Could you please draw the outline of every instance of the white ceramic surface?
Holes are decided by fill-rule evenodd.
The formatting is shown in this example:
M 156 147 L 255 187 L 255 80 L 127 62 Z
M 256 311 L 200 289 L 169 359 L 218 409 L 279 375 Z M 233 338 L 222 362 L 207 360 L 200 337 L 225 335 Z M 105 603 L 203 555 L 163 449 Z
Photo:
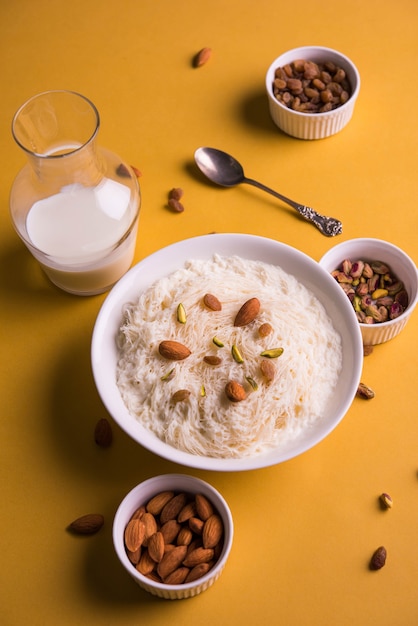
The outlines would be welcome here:
M 276 125 L 285 133 L 294 137 L 307 140 L 322 139 L 337 133 L 345 127 L 351 119 L 360 88 L 360 76 L 356 67 L 350 59 L 340 52 L 329 48 L 318 46 L 305 46 L 290 50 L 282 54 L 273 61 L 266 74 L 266 88 L 271 116 Z M 352 88 L 352 94 L 346 103 L 332 111 L 312 114 L 294 111 L 279 102 L 274 95 L 272 87 L 276 69 L 299 59 L 316 62 L 331 61 L 345 70 Z
M 366 261 L 379 260 L 387 264 L 400 280 L 404 283 L 409 299 L 409 304 L 403 314 L 396 319 L 372 325 L 359 323 L 364 345 L 376 345 L 386 342 L 398 335 L 405 326 L 418 302 L 418 279 L 416 265 L 404 251 L 389 242 L 372 238 L 359 238 L 342 242 L 329 250 L 320 260 L 320 264 L 326 271 L 331 272 L 338 268 L 345 259 Z
M 123 566 L 139 586 L 154 595 L 166 599 L 183 599 L 195 596 L 208 589 L 220 576 L 224 568 L 232 546 L 234 532 L 232 515 L 228 505 L 222 495 L 208 483 L 202 480 L 186 474 L 168 474 L 154 477 L 139 484 L 128 493 L 120 504 L 115 516 L 113 526 L 113 540 L 116 553 Z M 190 583 L 178 585 L 168 585 L 154 581 L 139 573 L 128 559 L 124 545 L 124 530 L 135 510 L 148 501 L 155 495 L 166 490 L 194 494 L 200 493 L 207 497 L 222 518 L 224 529 L 224 539 L 222 551 L 218 560 L 211 570 L 205 575 Z
M 363 357 L 361 336 L 356 317 L 349 301 L 335 280 L 311 258 L 294 248 L 267 238 L 242 234 L 214 234 L 188 239 L 171 245 L 158 251 L 137 264 L 115 285 L 106 298 L 98 315 L 93 333 L 91 351 L 93 374 L 98 391 L 109 413 L 125 432 L 144 447 L 162 457 L 184 466 L 217 471 L 245 471 L 274 465 L 299 455 L 317 444 L 331 432 L 345 415 L 355 396 L 360 378 Z M 328 404 L 323 418 L 282 445 L 262 455 L 248 458 L 221 459 L 194 455 L 169 446 L 143 427 L 128 411 L 119 392 L 116 382 L 116 368 L 118 356 L 116 336 L 123 320 L 123 308 L 125 304 L 137 300 L 140 292 L 151 285 L 155 280 L 167 275 L 191 259 L 211 259 L 214 253 L 226 256 L 237 255 L 242 258 L 256 260 L 279 266 L 285 271 L 293 275 L 313 292 L 322 303 L 342 338 L 343 364 L 336 390 Z

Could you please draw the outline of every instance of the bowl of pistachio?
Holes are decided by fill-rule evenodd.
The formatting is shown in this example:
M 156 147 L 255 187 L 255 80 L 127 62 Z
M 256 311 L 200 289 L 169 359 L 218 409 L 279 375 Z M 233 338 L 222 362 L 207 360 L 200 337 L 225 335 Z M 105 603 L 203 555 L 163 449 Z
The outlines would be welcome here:
M 418 302 L 418 278 L 416 265 L 406 252 L 390 242 L 372 238 L 357 238 L 340 243 L 329 250 L 320 260 L 320 265 L 334 277 L 351 302 L 360 326 L 364 345 L 377 345 L 393 339 L 401 332 L 409 320 Z

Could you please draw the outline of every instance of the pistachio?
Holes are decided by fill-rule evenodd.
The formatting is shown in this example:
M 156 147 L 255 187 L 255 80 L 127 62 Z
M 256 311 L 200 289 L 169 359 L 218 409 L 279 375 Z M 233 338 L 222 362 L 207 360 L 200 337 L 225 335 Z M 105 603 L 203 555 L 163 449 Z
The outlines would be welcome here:
M 254 391 L 257 391 L 258 389 L 258 385 L 256 381 L 251 377 L 250 376 L 246 376 L 246 379 L 247 381 Z
M 381 546 L 376 549 L 371 558 L 370 563 L 370 569 L 374 570 L 378 570 L 382 568 L 385 564 L 387 556 L 387 552 L 384 546 Z
M 350 269 L 350 274 L 352 278 L 356 278 L 361 276 L 364 268 L 364 262 L 360 260 L 358 260 L 352 264 L 351 271 Z
M 244 360 L 236 344 L 233 344 L 231 349 L 231 353 L 233 358 L 237 363 L 241 364 L 245 361 Z
M 206 397 L 206 390 L 204 384 L 202 384 L 200 388 L 200 396 L 202 397 Z
M 172 379 L 174 375 L 175 368 L 171 368 L 167 373 L 162 376 L 160 380 L 163 381 L 167 381 Z
M 360 382 L 357 391 L 356 395 L 361 398 L 367 400 L 371 399 L 375 397 L 375 394 L 373 390 L 362 382 Z
M 272 359 L 272 358 L 276 358 L 280 357 L 283 353 L 284 349 L 282 348 L 276 348 L 272 349 L 269 349 L 262 352 L 261 352 L 260 356 Z
M 378 260 L 370 262 L 371 267 L 376 274 L 382 275 L 386 274 L 390 271 L 388 266 L 382 262 Z
M 372 299 L 375 300 L 379 299 L 388 295 L 388 293 L 387 289 L 379 288 L 381 289 L 376 289 L 371 295 Z
M 216 346 L 221 348 L 224 347 L 224 343 L 217 337 L 213 337 L 212 341 Z
M 183 304 L 181 303 L 180 303 L 177 308 L 177 319 L 179 323 L 184 324 L 186 323 L 186 312 Z
M 390 495 L 384 492 L 380 495 L 380 500 L 383 506 L 387 509 L 388 509 L 392 508 L 393 504 L 393 501 Z

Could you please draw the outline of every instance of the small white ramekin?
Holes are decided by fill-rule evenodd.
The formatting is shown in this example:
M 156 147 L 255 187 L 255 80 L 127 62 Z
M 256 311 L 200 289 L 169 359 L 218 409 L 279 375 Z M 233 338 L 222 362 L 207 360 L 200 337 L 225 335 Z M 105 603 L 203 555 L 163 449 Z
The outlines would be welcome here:
M 197 595 L 211 587 L 221 574 L 224 568 L 232 546 L 233 536 L 233 519 L 228 505 L 220 493 L 208 483 L 195 477 L 185 474 L 169 474 L 153 477 L 139 484 L 131 490 L 121 502 L 115 516 L 113 526 L 113 542 L 116 553 L 122 565 L 140 587 L 152 594 L 161 598 L 174 600 L 189 598 Z M 141 574 L 130 561 L 125 550 L 124 539 L 124 531 L 134 512 L 157 494 L 165 491 L 184 492 L 194 495 L 198 493 L 204 495 L 211 503 L 222 519 L 224 530 L 224 537 L 222 551 L 217 561 L 207 574 L 192 582 L 175 585 L 164 584 L 153 580 Z
M 359 323 L 364 345 L 376 345 L 389 341 L 399 334 L 405 326 L 418 302 L 418 275 L 416 265 L 406 253 L 396 246 L 386 241 L 372 238 L 358 238 L 339 243 L 328 251 L 319 262 L 322 267 L 330 273 L 338 268 L 346 258 L 354 262 L 358 260 L 369 261 L 378 260 L 388 265 L 397 278 L 403 282 L 408 295 L 409 303 L 404 312 L 397 318 L 382 323 L 370 324 Z
M 276 125 L 285 133 L 294 137 L 307 140 L 322 139 L 337 133 L 345 127 L 351 119 L 360 88 L 360 76 L 356 67 L 350 59 L 343 54 L 333 49 L 319 46 L 306 46 L 290 50 L 282 54 L 273 61 L 266 74 L 266 87 L 271 117 Z M 345 104 L 331 111 L 322 113 L 307 113 L 294 111 L 278 101 L 273 92 L 273 84 L 276 69 L 300 59 L 317 63 L 322 63 L 326 61 L 331 61 L 344 70 L 350 83 L 352 92 L 350 97 Z

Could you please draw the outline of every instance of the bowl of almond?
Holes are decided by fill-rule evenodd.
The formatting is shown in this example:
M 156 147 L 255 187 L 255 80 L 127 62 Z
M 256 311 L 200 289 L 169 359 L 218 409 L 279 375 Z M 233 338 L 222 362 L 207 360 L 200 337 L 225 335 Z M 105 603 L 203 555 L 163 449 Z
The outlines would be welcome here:
M 167 474 L 148 479 L 133 488 L 122 501 L 115 515 L 113 526 L 113 540 L 116 553 L 124 568 L 141 588 L 155 596 L 166 599 L 183 599 L 195 596 L 211 587 L 221 574 L 227 561 L 233 542 L 233 519 L 228 505 L 222 495 L 207 482 L 187 474 Z
M 320 260 L 320 265 L 332 275 L 350 301 L 357 318 L 365 347 L 384 343 L 394 338 L 403 330 L 418 302 L 418 278 L 416 265 L 406 252 L 390 242 L 373 238 L 358 238 L 339 243 L 330 249 Z
M 335 50 L 319 46 L 306 46 L 290 50 L 282 54 L 271 63 L 266 75 L 266 88 L 271 116 L 275 124 L 285 133 L 297 138 L 309 140 L 326 138 L 337 133 L 345 127 L 351 119 L 360 88 L 360 75 L 354 63 L 345 55 Z

